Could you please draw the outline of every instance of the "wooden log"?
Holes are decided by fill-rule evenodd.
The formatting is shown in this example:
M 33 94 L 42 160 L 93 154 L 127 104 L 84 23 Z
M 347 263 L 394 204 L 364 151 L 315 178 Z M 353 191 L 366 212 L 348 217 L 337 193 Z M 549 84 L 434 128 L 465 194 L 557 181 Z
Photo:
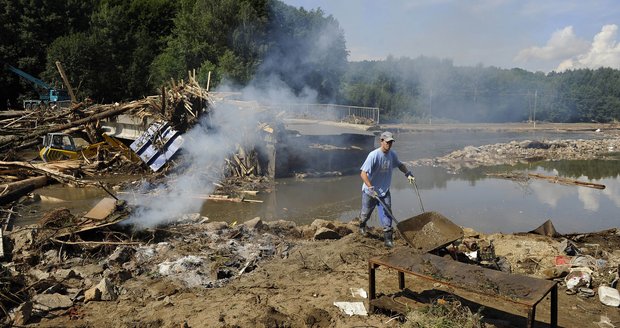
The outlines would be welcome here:
M 27 185 L 32 184 L 35 189 L 45 186 L 48 182 L 47 176 L 39 176 L 35 177 L 29 178 L 22 180 L 5 184 L 0 184 L 0 190 L 7 190 L 3 193 L 7 193 L 21 188 Z
M 568 185 L 574 185 L 581 186 L 598 189 L 605 189 L 606 187 L 605 185 L 588 182 L 585 182 L 577 180 L 565 178 L 554 176 L 547 176 L 540 174 L 533 173 L 529 173 L 528 176 L 534 178 L 543 179 L 554 183 L 558 183 Z
M 59 168 L 66 167 L 72 165 L 78 164 L 79 169 L 79 161 L 68 161 L 52 163 L 37 163 L 21 162 L 17 161 L 11 162 L 0 161 L 0 166 L 14 166 L 26 168 L 31 170 L 48 176 L 62 183 L 69 183 L 73 182 L 74 184 L 80 186 L 89 185 L 98 186 L 97 182 L 93 182 L 79 179 L 61 172 L 54 168 Z
M 81 119 L 64 124 L 54 125 L 45 129 L 41 129 L 27 135 L 13 136 L 0 140 L 0 150 L 10 146 L 17 150 L 33 146 L 40 142 L 40 137 L 48 133 L 58 132 L 99 120 L 105 118 L 118 115 L 124 112 L 134 108 L 134 105 L 130 104 L 129 105 L 117 107 L 106 111 L 91 115 L 82 119 Z
M 557 183 L 567 185 L 571 185 L 580 186 L 598 189 L 604 189 L 607 187 L 605 185 L 565 178 L 554 176 L 546 176 L 541 174 L 533 173 L 522 174 L 518 173 L 489 173 L 488 176 L 498 177 L 511 180 L 525 182 L 532 178 L 542 179 L 553 183 Z
M 25 195 L 31 192 L 35 189 L 33 184 L 29 184 L 20 188 L 7 193 L 1 196 L 0 197 L 0 205 L 4 205 L 16 200 Z

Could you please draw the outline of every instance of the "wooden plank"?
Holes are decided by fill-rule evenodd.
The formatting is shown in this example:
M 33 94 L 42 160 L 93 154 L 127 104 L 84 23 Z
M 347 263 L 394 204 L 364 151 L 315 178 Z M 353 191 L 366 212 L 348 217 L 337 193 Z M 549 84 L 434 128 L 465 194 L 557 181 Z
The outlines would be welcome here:
M 413 254 L 408 248 L 383 257 L 370 259 L 368 262 L 388 267 L 446 285 L 462 289 L 495 298 L 500 298 L 506 301 L 531 307 L 537 304 L 556 284 L 556 282 L 539 279 L 517 274 L 510 274 L 452 260 L 429 254 Z

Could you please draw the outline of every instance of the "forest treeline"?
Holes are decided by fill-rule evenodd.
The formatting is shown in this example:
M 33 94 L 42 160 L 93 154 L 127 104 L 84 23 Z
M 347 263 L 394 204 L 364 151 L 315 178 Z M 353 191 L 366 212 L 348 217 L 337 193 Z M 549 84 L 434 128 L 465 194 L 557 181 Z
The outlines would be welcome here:
M 53 85 L 62 84 L 55 62 L 61 61 L 79 100 L 88 97 L 99 103 L 137 99 L 159 93 L 166 82 L 186 78 L 188 70 L 196 70 L 199 82 L 205 87 L 211 71 L 210 87 L 230 90 L 251 87 L 258 101 L 291 102 L 282 91 L 302 102 L 330 103 L 381 108 L 381 121 L 419 122 L 510 122 L 532 120 L 558 122 L 613 122 L 620 118 L 620 70 L 610 68 L 582 69 L 556 73 L 530 72 L 519 68 L 509 69 L 482 66 L 456 67 L 451 60 L 426 57 L 412 58 L 388 58 L 378 61 L 349 62 L 344 32 L 336 19 L 319 9 L 296 8 L 277 0 L 26 0 L 0 0 L 0 61 L 18 68 Z M 7 70 L 2 70 L 0 77 L 0 109 L 17 106 L 23 98 L 37 97 L 33 84 Z

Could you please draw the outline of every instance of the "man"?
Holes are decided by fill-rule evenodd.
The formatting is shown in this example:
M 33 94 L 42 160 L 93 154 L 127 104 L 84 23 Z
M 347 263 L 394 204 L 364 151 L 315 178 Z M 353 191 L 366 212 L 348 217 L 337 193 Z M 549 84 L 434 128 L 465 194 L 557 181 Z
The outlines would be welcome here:
M 360 216 L 361 223 L 359 227 L 361 235 L 366 235 L 366 231 L 367 223 L 375 207 L 379 204 L 379 217 L 384 233 L 384 239 L 385 245 L 389 248 L 393 247 L 393 240 L 392 219 L 388 213 L 391 213 L 391 200 L 390 187 L 393 168 L 398 168 L 408 179 L 410 183 L 414 184 L 415 178 L 402 162 L 398 158 L 396 153 L 391 150 L 394 140 L 392 132 L 383 132 L 380 137 L 380 147 L 369 153 L 361 168 L 360 176 L 363 181 L 362 190 L 362 206 Z M 383 209 L 383 203 L 387 208 Z

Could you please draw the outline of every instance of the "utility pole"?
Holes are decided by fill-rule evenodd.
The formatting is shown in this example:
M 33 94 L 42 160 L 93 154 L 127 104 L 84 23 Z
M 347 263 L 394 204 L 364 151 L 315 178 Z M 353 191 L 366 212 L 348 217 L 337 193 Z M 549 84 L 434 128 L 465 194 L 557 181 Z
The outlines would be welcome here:
M 71 99 L 72 104 L 77 104 L 77 99 L 74 93 L 68 78 L 66 74 L 60 61 L 56 61 L 55 63 L 63 81 L 67 89 Z
M 534 129 L 536 126 L 536 118 L 537 100 L 537 90 L 535 90 L 534 97 L 534 104 L 533 119 L 534 125 L 533 123 Z
M 431 88 L 429 98 L 429 125 L 432 125 L 432 103 L 433 91 Z

